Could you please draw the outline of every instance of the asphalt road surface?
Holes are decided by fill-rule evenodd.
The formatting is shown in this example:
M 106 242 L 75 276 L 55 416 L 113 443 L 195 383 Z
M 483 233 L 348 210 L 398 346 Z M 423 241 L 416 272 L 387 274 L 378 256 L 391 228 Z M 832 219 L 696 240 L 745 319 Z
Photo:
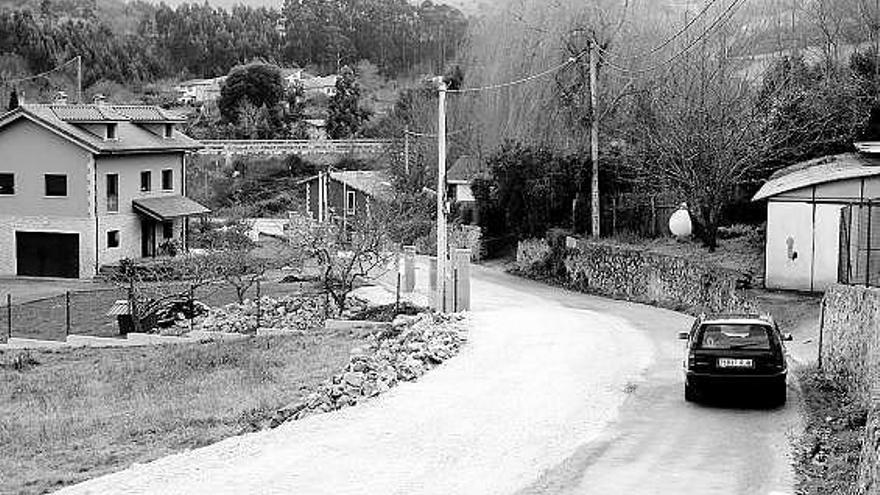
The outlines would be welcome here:
M 690 318 L 677 313 L 573 293 L 513 277 L 490 269 L 474 268 L 473 286 L 474 308 L 470 341 L 461 354 L 412 384 L 404 384 L 376 399 L 355 407 L 286 424 L 276 429 L 235 437 L 204 448 L 175 455 L 68 488 L 63 493 L 151 493 L 442 494 L 746 494 L 793 493 L 787 434 L 798 427 L 796 391 L 790 389 L 789 406 L 774 411 L 737 405 L 705 406 L 684 403 L 680 365 L 682 346 L 675 332 L 690 325 Z
M 781 408 L 768 408 L 747 391 L 741 391 L 728 397 L 720 396 L 704 405 L 684 402 L 681 366 L 684 344 L 676 339 L 676 331 L 689 328 L 692 319 L 677 313 L 644 306 L 564 292 L 527 282 L 509 280 L 507 275 L 481 271 L 480 276 L 532 290 L 536 295 L 555 298 L 567 307 L 589 310 L 622 318 L 646 335 L 652 343 L 654 360 L 621 410 L 618 419 L 603 432 L 601 438 L 583 445 L 563 462 L 543 474 L 540 478 L 516 494 L 739 494 L 746 495 L 795 493 L 789 439 L 801 428 L 797 387 L 789 380 L 788 405 Z

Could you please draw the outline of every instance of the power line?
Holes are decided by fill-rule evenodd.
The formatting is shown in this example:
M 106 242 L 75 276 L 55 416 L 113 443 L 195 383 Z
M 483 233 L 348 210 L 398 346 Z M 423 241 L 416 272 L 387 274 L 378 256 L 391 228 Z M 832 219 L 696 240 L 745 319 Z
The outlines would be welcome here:
M 632 74 L 642 74 L 655 71 L 670 64 L 686 53 L 709 34 L 720 24 L 727 21 L 734 15 L 736 10 L 748 0 L 734 0 L 721 15 L 716 18 L 709 27 L 693 40 L 682 50 L 665 61 L 650 67 L 643 69 L 632 69 L 620 66 L 609 60 L 607 57 L 608 52 L 600 48 L 600 56 L 607 66 L 621 72 Z
M 469 88 L 454 90 L 447 90 L 446 93 L 460 93 L 479 92 L 500 89 L 525 83 L 548 75 L 563 69 L 568 66 L 576 62 L 588 51 L 584 50 L 577 55 L 570 58 L 566 61 L 542 72 L 525 77 L 517 80 L 496 84 L 473 88 Z
M 8 85 L 36 79 L 40 78 L 45 77 L 50 74 L 60 70 L 65 67 L 79 60 L 81 56 L 78 56 L 54 68 L 44 72 L 31 76 L 23 77 L 19 78 L 11 79 L 0 80 L 4 84 Z
M 406 130 L 404 130 L 404 133 L 411 136 L 416 137 L 436 138 L 438 134 L 434 133 L 423 133 Z M 462 129 L 452 132 L 447 132 L 445 136 L 451 136 L 463 133 L 466 130 Z
M 640 58 L 648 56 L 658 52 L 663 49 L 684 34 L 701 18 L 716 4 L 718 0 L 709 0 L 700 11 L 679 30 L 672 36 L 668 38 L 658 45 L 646 52 L 631 56 L 630 58 Z

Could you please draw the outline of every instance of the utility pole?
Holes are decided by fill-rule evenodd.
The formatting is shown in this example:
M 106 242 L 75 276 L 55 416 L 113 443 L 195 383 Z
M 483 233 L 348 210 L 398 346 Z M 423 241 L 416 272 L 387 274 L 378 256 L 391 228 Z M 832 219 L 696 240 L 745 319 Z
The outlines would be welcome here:
M 409 131 L 407 126 L 404 131 L 404 150 L 405 170 L 407 177 L 409 174 Z
M 592 122 L 591 135 L 591 163 L 592 167 L 591 180 L 591 216 L 592 237 L 597 240 L 600 236 L 600 205 L 599 182 L 599 169 L 598 165 L 599 157 L 598 141 L 599 135 L 599 123 L 597 82 L 598 64 L 598 53 L 596 41 L 594 39 L 590 41 L 590 82 L 591 104 L 591 118 Z
M 438 112 L 438 150 L 437 215 L 437 269 L 436 300 L 437 310 L 441 313 L 445 312 L 447 268 L 448 263 L 447 254 L 446 184 L 446 108 L 447 86 L 441 79 L 438 90 L 439 95 Z
M 77 56 L 77 102 L 81 104 L 83 103 L 82 86 L 82 55 Z

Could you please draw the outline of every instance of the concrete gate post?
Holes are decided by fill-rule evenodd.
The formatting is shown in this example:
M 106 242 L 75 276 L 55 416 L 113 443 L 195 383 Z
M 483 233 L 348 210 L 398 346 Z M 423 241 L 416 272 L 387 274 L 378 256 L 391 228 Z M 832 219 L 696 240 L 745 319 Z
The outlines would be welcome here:
M 436 297 L 437 279 L 437 261 L 436 257 L 430 257 L 429 260 L 429 290 L 431 295 L 430 297 L 431 305 L 432 309 L 439 310 L 441 306 L 438 301 Z
M 407 293 L 412 293 L 415 289 L 415 266 L 416 246 L 403 246 L 404 254 L 404 260 L 403 275 L 402 292 Z
M 470 273 L 471 249 L 456 249 L 454 253 L 453 268 L 454 266 L 454 306 L 452 306 L 457 312 L 462 311 L 468 311 L 471 309 L 470 298 Z

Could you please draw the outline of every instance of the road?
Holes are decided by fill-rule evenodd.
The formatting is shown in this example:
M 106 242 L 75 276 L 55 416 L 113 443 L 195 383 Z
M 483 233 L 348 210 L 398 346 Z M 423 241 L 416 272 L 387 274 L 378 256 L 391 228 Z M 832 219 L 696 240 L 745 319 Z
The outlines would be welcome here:
M 697 406 L 683 402 L 679 366 L 681 345 L 675 338 L 676 330 L 688 327 L 689 318 L 673 312 L 567 292 L 483 268 L 475 268 L 472 290 L 475 304 L 470 341 L 461 354 L 414 383 L 399 386 L 387 394 L 359 406 L 282 425 L 276 429 L 240 436 L 71 487 L 60 493 L 163 493 L 432 494 L 695 493 L 741 494 L 793 493 L 786 434 L 798 425 L 794 406 L 771 411 Z

